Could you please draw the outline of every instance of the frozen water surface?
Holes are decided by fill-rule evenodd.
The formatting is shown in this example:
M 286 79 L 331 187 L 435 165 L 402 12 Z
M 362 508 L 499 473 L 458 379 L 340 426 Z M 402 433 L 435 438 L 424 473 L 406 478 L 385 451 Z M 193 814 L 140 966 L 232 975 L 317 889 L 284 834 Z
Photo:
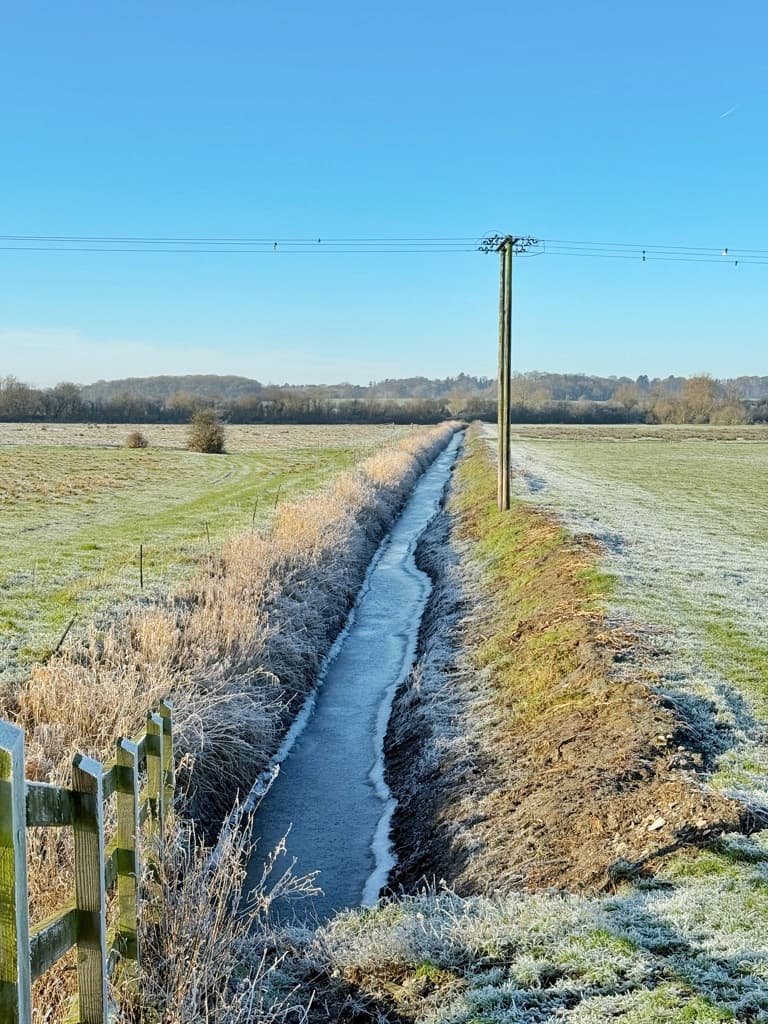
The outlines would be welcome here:
M 277 911 L 282 914 L 326 918 L 339 909 L 374 902 L 392 864 L 388 830 L 394 802 L 384 780 L 383 742 L 394 694 L 413 663 L 420 622 L 431 585 L 428 577 L 416 566 L 414 554 L 418 539 L 437 512 L 461 443 L 458 433 L 417 482 L 411 497 L 379 551 L 356 604 L 351 622 L 323 679 L 313 710 L 256 814 L 253 831 L 258 844 L 248 872 L 251 886 L 260 879 L 265 857 L 287 833 L 287 858 L 296 858 L 295 874 L 317 872 L 322 894 Z

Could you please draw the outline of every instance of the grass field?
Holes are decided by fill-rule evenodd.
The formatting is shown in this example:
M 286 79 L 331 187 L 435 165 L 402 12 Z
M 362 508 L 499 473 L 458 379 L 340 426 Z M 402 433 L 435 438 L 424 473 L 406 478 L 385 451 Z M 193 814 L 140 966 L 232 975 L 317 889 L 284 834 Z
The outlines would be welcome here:
M 644 424 L 567 425 L 553 424 L 512 424 L 512 436 L 522 439 L 587 440 L 608 440 L 612 441 L 631 440 L 725 440 L 768 441 L 768 424 L 715 426 L 691 424 L 658 425 Z
M 320 485 L 342 469 L 403 435 L 409 428 L 377 427 L 238 427 L 227 430 L 228 455 L 208 456 L 184 451 L 186 427 L 140 427 L 151 443 L 147 450 L 130 450 L 119 447 L 131 426 L 48 425 L 3 424 L 0 433 L 0 679 L 12 680 L 50 652 L 75 614 L 75 629 L 142 596 L 150 598 L 192 570 L 206 553 L 231 533 L 266 523 L 279 499 L 294 497 Z M 138 545 L 144 544 L 144 591 L 139 590 Z
M 469 560 L 479 555 L 486 573 L 508 560 L 513 566 L 505 594 L 482 593 L 479 653 L 490 652 L 512 683 L 517 672 L 523 697 L 509 703 L 511 711 L 527 713 L 525 686 L 537 697 L 535 669 L 550 653 L 554 678 L 541 690 L 544 699 L 581 686 L 572 661 L 557 665 L 569 619 L 555 603 L 574 581 L 600 584 L 575 610 L 594 620 L 594 598 L 606 611 L 594 624 L 607 641 L 615 634 L 623 645 L 615 676 L 572 711 L 576 720 L 560 750 L 555 726 L 570 711 L 564 706 L 551 717 L 548 735 L 532 738 L 541 771 L 532 774 L 520 741 L 510 744 L 512 767 L 503 778 L 536 779 L 532 811 L 538 818 L 553 792 L 566 791 L 575 771 L 568 752 L 591 726 L 589 711 L 614 715 L 624 678 L 640 701 L 645 681 L 661 690 L 692 749 L 701 750 L 715 786 L 735 792 L 758 807 L 768 802 L 768 759 L 766 755 L 766 523 L 762 500 L 768 481 L 768 444 L 754 432 L 747 443 L 717 432 L 661 430 L 654 441 L 618 429 L 518 431 L 514 443 L 516 508 L 500 517 L 495 511 L 492 471 L 487 474 L 486 512 L 474 512 Z M 370 1017 L 444 1024 L 522 1024 L 559 1021 L 575 1024 L 725 1024 L 730 1021 L 768 1022 L 768 830 L 749 834 L 707 832 L 688 846 L 686 824 L 699 828 L 707 822 L 686 817 L 673 842 L 664 841 L 666 862 L 646 878 L 638 871 L 677 803 L 649 807 L 660 822 L 621 820 L 621 829 L 645 851 L 614 863 L 620 869 L 606 895 L 584 897 L 566 880 L 536 893 L 496 887 L 462 899 L 447 886 L 338 916 L 312 938 L 302 976 L 343 978 L 355 1000 L 369 999 Z M 673 734 L 647 737 L 612 799 L 596 807 L 581 797 L 595 845 L 611 838 L 619 798 L 635 809 L 638 785 L 659 741 L 659 782 L 669 782 L 679 738 Z M 477 775 L 478 754 L 461 731 L 473 705 L 465 701 L 461 716 L 451 704 L 462 670 L 439 649 L 436 663 L 450 692 L 434 719 L 456 729 L 468 819 L 474 825 L 488 814 Z M 595 574 L 574 573 L 562 559 L 549 559 L 541 535 L 520 530 L 521 501 L 552 512 L 573 531 L 599 540 L 575 548 L 596 559 Z M 522 860 L 549 862 L 553 846 L 507 818 L 505 824 Z M 589 783 L 599 795 L 606 771 L 596 744 L 585 761 L 594 773 Z M 631 739 L 641 730 L 635 713 L 616 719 Z M 535 617 L 543 604 L 542 622 L 516 629 L 515 612 Z M 575 660 L 582 671 L 590 671 L 590 652 L 580 643 Z M 481 466 L 460 468 L 465 483 L 484 479 Z M 484 856 L 483 843 L 466 841 L 474 856 Z M 574 820 L 566 812 L 557 824 L 567 831 Z M 425 674 L 421 670 L 414 690 L 423 694 Z M 449 840 L 456 816 L 445 813 Z M 482 674 L 471 677 L 482 699 Z M 497 774 L 490 787 L 495 800 L 501 780 Z M 439 754 L 444 741 L 430 741 Z M 471 491 L 461 497 L 474 507 Z M 427 785 L 435 787 L 434 766 Z
M 768 441 L 762 429 L 731 428 L 732 437 L 725 439 L 721 428 L 681 432 L 680 428 L 655 428 L 656 439 L 630 438 L 621 430 L 550 431 L 545 435 L 519 431 L 513 441 L 516 495 L 554 510 L 573 531 L 595 535 L 605 551 L 605 567 L 617 580 L 612 601 L 612 612 L 655 633 L 661 685 L 686 703 L 691 714 L 699 698 L 717 707 L 715 746 L 721 748 L 716 779 L 727 790 L 744 791 L 763 800 L 768 796 L 768 756 L 763 737 L 768 711 L 768 517 L 764 500 L 768 485 Z

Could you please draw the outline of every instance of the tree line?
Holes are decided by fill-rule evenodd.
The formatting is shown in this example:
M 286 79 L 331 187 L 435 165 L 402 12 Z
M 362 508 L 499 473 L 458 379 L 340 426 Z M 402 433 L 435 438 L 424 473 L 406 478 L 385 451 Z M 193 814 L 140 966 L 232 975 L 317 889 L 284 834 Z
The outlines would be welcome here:
M 496 420 L 496 381 L 462 374 L 433 382 L 435 394 L 425 397 L 424 377 L 364 386 L 353 385 L 321 386 L 264 385 L 246 378 L 186 377 L 145 378 L 83 386 L 65 382 L 50 388 L 35 388 L 11 376 L 0 378 L 0 421 L 140 423 L 188 423 L 200 409 L 213 409 L 223 421 L 233 423 L 435 423 L 449 416 Z M 748 386 L 701 375 L 685 378 L 590 378 L 580 375 L 526 373 L 513 376 L 511 408 L 514 423 L 696 423 L 733 424 L 768 421 L 768 378 L 741 378 Z M 340 395 L 333 392 L 348 387 L 362 394 Z
M 359 400 L 402 401 L 408 399 L 454 400 L 458 397 L 496 399 L 496 381 L 492 378 L 460 373 L 452 376 L 432 379 L 420 376 L 372 381 L 365 385 L 342 382 L 334 384 L 266 384 L 254 379 L 230 375 L 159 376 L 95 382 L 79 388 L 85 401 L 105 402 L 130 394 L 164 403 L 178 395 L 190 394 L 221 404 L 241 399 L 277 400 L 287 396 L 299 396 L 316 401 Z M 514 378 L 524 390 L 525 405 L 582 401 L 607 402 L 613 400 L 620 388 L 633 388 L 642 396 L 679 395 L 688 378 L 677 376 L 651 378 L 645 374 L 634 377 L 529 371 Z M 717 383 L 743 401 L 758 401 L 768 398 L 768 376 L 743 376 Z
M 137 391 L 118 391 L 102 399 L 88 398 L 88 390 L 71 383 L 62 383 L 51 388 L 37 389 L 10 376 L 0 379 L 0 421 L 127 423 L 187 423 L 202 409 L 213 408 L 223 421 L 235 424 L 260 423 L 438 423 L 452 414 L 448 402 L 431 399 L 412 399 L 404 402 L 373 399 L 346 399 L 318 398 L 299 389 L 283 388 L 265 388 L 257 394 L 224 400 L 186 390 L 172 393 L 166 398 L 148 397 Z

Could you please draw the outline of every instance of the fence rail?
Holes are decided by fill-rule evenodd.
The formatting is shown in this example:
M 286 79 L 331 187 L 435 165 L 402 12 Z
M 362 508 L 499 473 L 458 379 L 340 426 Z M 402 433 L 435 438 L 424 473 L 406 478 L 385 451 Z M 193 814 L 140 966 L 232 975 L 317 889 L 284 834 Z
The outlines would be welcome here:
M 25 779 L 23 730 L 0 719 L 0 1024 L 32 1024 L 31 983 L 52 968 L 69 950 L 76 946 L 78 990 L 67 1020 L 73 1024 L 106 1024 L 108 1011 L 107 982 L 119 963 L 126 984 L 137 984 L 141 958 L 138 927 L 141 856 L 144 834 L 162 839 L 175 788 L 172 704 L 164 701 L 147 718 L 146 730 L 133 740 L 118 738 L 114 760 L 106 765 L 80 754 L 73 759 L 71 789 Z M 26 829 L 31 828 L 73 828 L 75 889 L 73 900 L 41 923 L 29 927 Z M 116 833 L 107 845 L 105 830 L 105 802 L 115 796 Z M 107 894 L 117 888 L 115 922 L 107 929 Z

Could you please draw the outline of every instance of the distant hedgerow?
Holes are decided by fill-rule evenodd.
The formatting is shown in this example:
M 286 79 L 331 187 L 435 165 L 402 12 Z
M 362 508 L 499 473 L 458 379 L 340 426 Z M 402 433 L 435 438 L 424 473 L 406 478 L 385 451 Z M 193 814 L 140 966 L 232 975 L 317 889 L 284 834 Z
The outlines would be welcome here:
M 192 419 L 187 445 L 188 450 L 204 453 L 212 453 L 219 454 L 224 452 L 225 435 L 223 427 L 217 418 L 213 409 L 202 409 L 195 414 Z

